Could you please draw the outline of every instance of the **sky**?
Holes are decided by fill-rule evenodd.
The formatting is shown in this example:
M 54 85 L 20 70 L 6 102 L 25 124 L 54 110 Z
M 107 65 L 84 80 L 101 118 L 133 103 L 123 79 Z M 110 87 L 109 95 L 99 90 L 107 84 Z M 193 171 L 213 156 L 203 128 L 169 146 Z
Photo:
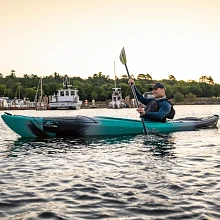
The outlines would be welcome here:
M 15 75 L 21 77 L 25 74 L 43 76 L 48 76 L 56 72 L 61 75 L 78 76 L 85 79 L 99 72 L 112 78 L 119 77 L 126 74 L 126 69 L 119 59 L 121 48 L 125 48 L 128 69 L 131 75 L 148 74 L 155 80 L 168 79 L 169 75 L 173 75 L 178 80 L 194 80 L 198 81 L 201 76 L 211 76 L 216 83 L 220 83 L 220 0 L 118 0 L 0 0 L 0 72 L 4 76 L 9 75 L 11 70 L 15 70 Z

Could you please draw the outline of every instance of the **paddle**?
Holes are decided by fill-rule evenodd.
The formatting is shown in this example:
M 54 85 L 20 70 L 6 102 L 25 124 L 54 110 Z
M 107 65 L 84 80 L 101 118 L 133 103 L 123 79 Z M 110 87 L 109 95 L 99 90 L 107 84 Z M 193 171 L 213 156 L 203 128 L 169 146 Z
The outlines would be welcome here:
M 125 66 L 129 80 L 131 78 L 127 67 L 127 61 L 124 47 L 123 47 L 120 54 L 120 60 Z M 133 95 L 135 99 L 136 107 L 139 108 L 139 105 L 138 101 L 134 87 L 134 85 L 130 84 Z M 147 130 L 145 126 L 143 117 L 141 117 L 142 122 L 144 131 L 144 134 L 147 134 Z M 141 114 L 140 112 L 140 116 L 142 116 Z

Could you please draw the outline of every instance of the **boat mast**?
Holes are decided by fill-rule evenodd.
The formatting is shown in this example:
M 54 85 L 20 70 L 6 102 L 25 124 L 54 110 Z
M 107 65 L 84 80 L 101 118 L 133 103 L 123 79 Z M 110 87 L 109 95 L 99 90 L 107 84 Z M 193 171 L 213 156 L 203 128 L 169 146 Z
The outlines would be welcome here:
M 40 91 L 41 89 L 40 94 L 40 104 L 39 102 L 40 106 L 39 106 L 41 109 L 42 96 L 42 77 L 40 77 Z
M 42 99 L 42 77 L 40 78 L 41 84 L 41 101 Z
M 115 60 L 114 62 L 114 72 L 115 84 L 115 90 L 116 88 L 116 73 L 115 64 Z
M 41 79 L 40 77 L 39 81 L 36 93 L 35 98 L 35 102 L 36 108 L 37 110 L 38 97 L 38 92 L 40 85 Z

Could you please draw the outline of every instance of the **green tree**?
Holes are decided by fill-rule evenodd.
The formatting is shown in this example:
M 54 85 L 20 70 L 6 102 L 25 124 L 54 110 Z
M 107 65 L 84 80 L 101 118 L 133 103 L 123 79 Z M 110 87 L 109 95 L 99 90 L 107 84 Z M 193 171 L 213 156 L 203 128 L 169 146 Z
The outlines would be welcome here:
M 23 79 L 21 79 L 21 81 L 25 87 L 28 87 L 30 78 L 29 75 L 25 74 L 23 75 Z
M 93 81 L 94 85 L 99 85 L 100 86 L 104 84 L 105 83 L 107 83 L 110 78 L 108 77 L 110 76 L 106 76 L 102 74 L 102 72 L 97 73 L 99 74 L 94 74 L 93 77 Z
M 195 97 L 201 97 L 203 93 L 202 90 L 202 89 L 197 82 L 188 82 L 190 83 L 186 83 L 190 86 L 189 92 L 195 95 L 197 96 Z
M 175 103 L 181 102 L 184 101 L 184 95 L 180 92 L 176 92 L 174 95 L 174 99 Z
M 6 89 L 5 92 L 5 96 L 9 97 L 10 99 L 14 99 L 15 95 L 14 91 L 11 90 L 13 89 L 8 88 L 10 89 Z
M 4 84 L 5 80 L 2 74 L 0 72 L 0 84 Z
M 220 97 L 220 85 L 218 84 L 214 84 L 214 88 L 213 86 L 215 92 L 214 93 L 215 98 L 216 97 Z
M 146 76 L 146 80 L 152 81 L 153 80 L 150 74 L 147 73 Z
M 105 100 L 106 101 L 108 97 L 108 88 L 107 84 L 103 85 L 102 85 L 100 89 L 101 91 L 100 98 L 101 100 Z
M 98 94 L 94 91 L 92 91 L 91 96 L 92 99 L 97 100 Z
M 190 87 L 185 84 L 182 85 L 178 84 L 174 86 L 176 91 L 180 92 L 184 95 L 188 94 L 190 91 Z
M 138 74 L 137 79 L 138 80 L 145 80 L 146 79 L 145 74 Z
M 213 85 L 214 83 L 214 81 L 212 77 L 210 76 L 206 79 L 208 79 L 208 83 Z
M 147 73 L 148 74 L 138 74 L 137 79 L 138 80 L 145 80 L 152 81 L 152 79 L 151 75 Z
M 16 77 L 15 70 L 11 70 L 11 71 L 9 76 L 5 76 L 12 79 L 16 79 Z
M 212 77 L 210 75 L 209 77 L 205 76 L 201 76 L 199 80 L 200 83 L 203 83 L 212 84 L 213 86 L 214 82 L 214 81 Z
M 212 85 L 205 83 L 200 83 L 200 87 L 202 88 L 203 97 L 211 97 L 215 96 L 215 91 L 213 85 Z
M 58 74 L 60 73 L 54 72 L 54 78 L 55 82 L 59 82 L 61 79 L 60 75 Z
M 32 88 L 26 88 L 25 91 L 25 95 L 28 99 L 29 98 L 30 101 L 34 101 L 35 100 L 36 90 Z
M 192 94 L 193 93 L 188 93 L 186 96 L 187 99 L 191 102 L 196 100 L 196 95 Z
M 0 97 L 4 97 L 5 95 L 6 85 L 2 84 L 0 84 Z
M 126 75 L 122 75 L 119 81 L 121 83 L 128 83 L 128 76 Z
M 20 82 L 18 82 L 15 84 L 16 88 L 15 96 L 20 99 L 23 99 L 24 97 L 24 90 L 23 85 L 22 87 Z
M 60 89 L 60 84 L 59 84 L 52 82 L 47 84 L 43 83 L 42 89 L 43 87 L 44 94 L 49 95 L 54 95 L 52 94 L 57 93 L 58 89 Z
M 173 98 L 173 96 L 175 92 L 174 91 L 174 87 L 170 85 L 167 85 L 165 86 L 166 90 L 166 96 L 168 99 Z
M 174 81 L 176 81 L 176 79 L 173 75 L 169 75 L 169 80 Z
M 130 95 L 132 95 L 132 93 L 130 85 L 127 84 L 129 83 L 121 83 L 117 85 L 119 86 L 117 87 L 121 88 L 123 98 L 125 98 L 125 96 Z

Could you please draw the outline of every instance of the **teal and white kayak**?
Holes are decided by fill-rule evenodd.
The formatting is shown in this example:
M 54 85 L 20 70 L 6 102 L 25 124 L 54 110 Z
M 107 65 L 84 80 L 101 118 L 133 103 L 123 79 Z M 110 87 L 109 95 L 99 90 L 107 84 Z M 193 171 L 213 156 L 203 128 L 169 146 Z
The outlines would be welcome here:
M 34 117 L 18 115 L 13 115 L 9 113 L 5 113 L 1 116 L 6 125 L 16 133 L 22 137 L 49 137 L 70 136 L 75 137 L 94 136 L 117 135 L 122 135 L 143 134 L 143 125 L 140 120 L 128 119 L 123 118 L 105 117 L 100 116 L 92 117 L 83 116 L 59 117 Z M 202 128 L 216 127 L 219 117 L 218 115 L 215 115 L 202 118 L 194 118 L 190 117 L 174 120 L 168 121 L 164 123 L 160 122 L 145 122 L 147 133 L 152 134 L 171 133 L 173 132 L 194 130 Z

